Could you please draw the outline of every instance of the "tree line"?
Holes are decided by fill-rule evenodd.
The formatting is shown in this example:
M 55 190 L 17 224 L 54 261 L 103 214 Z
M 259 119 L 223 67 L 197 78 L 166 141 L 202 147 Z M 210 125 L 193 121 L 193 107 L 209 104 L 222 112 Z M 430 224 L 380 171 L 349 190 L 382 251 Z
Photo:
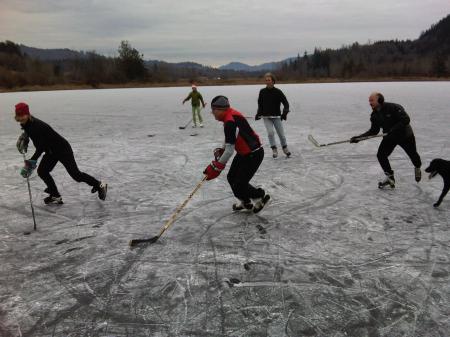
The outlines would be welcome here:
M 357 43 L 334 50 L 316 48 L 313 53 L 308 55 L 305 51 L 304 56 L 299 55 L 295 58 L 283 63 L 279 72 L 279 77 L 292 80 L 323 79 L 329 78 L 340 79 L 366 79 L 389 78 L 446 77 L 450 76 L 450 14 L 442 20 L 420 35 L 419 39 L 402 41 L 397 40 L 383 41 L 361 45 Z
M 21 52 L 20 46 L 11 41 L 0 42 L 0 87 L 10 88 L 21 87 L 29 85 L 40 85 L 44 86 L 58 84 L 88 84 L 94 87 L 101 83 L 109 83 L 113 84 L 124 83 L 132 81 L 145 81 L 148 77 L 148 71 L 144 64 L 142 55 L 126 41 L 122 41 L 118 49 L 118 57 L 107 57 L 100 55 L 93 51 L 79 54 L 82 56 L 72 59 L 67 59 L 46 61 L 31 57 Z
M 175 83 L 182 80 L 189 82 L 200 82 L 212 79 L 219 79 L 225 81 L 235 78 L 255 77 L 257 75 L 229 70 L 221 70 L 189 62 L 178 64 L 172 64 L 161 61 L 144 61 L 142 54 L 127 41 L 122 41 L 117 49 L 118 57 L 108 57 L 100 55 L 94 51 L 76 53 L 78 57 L 47 60 L 42 60 L 22 52 L 19 45 L 11 41 L 0 42 L 0 87 L 10 89 L 36 85 L 42 86 L 59 85 L 88 85 L 95 88 L 103 84 L 109 84 L 118 85 L 122 84 L 157 83 Z

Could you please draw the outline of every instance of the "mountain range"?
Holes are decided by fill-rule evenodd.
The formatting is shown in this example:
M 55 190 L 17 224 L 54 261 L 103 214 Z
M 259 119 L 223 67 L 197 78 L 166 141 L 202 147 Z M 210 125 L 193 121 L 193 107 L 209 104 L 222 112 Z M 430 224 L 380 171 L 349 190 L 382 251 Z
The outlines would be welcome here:
M 20 48 L 23 53 L 33 58 L 43 61 L 71 60 L 76 59 L 82 59 L 88 56 L 89 52 L 71 50 L 66 48 L 50 49 L 45 49 L 27 46 L 20 43 Z M 282 63 L 290 60 L 294 58 L 291 58 L 276 62 L 270 62 L 252 66 L 241 62 L 233 62 L 217 67 L 218 70 L 228 70 L 244 72 L 257 72 L 272 71 L 280 67 Z M 206 67 L 206 66 L 193 62 L 181 62 L 175 63 L 153 60 L 149 60 L 144 62 L 148 65 L 157 64 L 162 62 L 166 64 L 174 66 L 178 68 L 196 68 L 200 69 Z

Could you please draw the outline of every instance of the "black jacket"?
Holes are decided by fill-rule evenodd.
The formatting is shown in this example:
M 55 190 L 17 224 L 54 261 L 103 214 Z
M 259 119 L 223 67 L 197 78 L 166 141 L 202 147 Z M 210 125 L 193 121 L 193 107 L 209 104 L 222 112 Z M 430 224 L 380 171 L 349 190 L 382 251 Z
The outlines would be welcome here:
M 67 140 L 60 135 L 55 131 L 46 123 L 35 117 L 31 117 L 22 127 L 22 128 L 31 139 L 36 149 L 34 155 L 29 159 L 36 160 L 40 157 L 43 152 L 58 156 L 68 153 L 72 152 L 71 147 Z
M 371 124 L 371 128 L 366 132 L 357 137 L 364 137 L 378 134 L 381 128 L 383 129 L 383 133 L 387 133 L 389 138 L 397 140 L 403 140 L 413 135 L 413 131 L 410 125 L 410 118 L 401 105 L 393 103 L 386 102 L 373 111 L 370 118 Z
M 280 104 L 283 104 L 283 113 L 287 114 L 289 111 L 289 104 L 285 96 L 281 90 L 275 87 L 269 88 L 267 87 L 260 90 L 258 100 L 258 105 L 257 116 L 280 116 L 281 114 L 280 108 Z

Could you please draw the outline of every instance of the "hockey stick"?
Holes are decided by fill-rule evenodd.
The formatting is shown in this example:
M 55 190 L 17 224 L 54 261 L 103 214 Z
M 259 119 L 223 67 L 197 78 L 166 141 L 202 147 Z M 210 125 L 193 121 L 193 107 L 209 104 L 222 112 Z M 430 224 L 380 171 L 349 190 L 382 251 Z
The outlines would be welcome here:
M 179 129 L 184 129 L 192 122 L 192 118 L 191 118 L 188 123 L 184 126 L 179 126 Z
M 323 144 L 319 144 L 317 140 L 311 135 L 308 135 L 308 139 L 314 146 L 319 147 L 324 147 L 332 145 L 340 144 L 345 143 L 350 143 L 350 139 L 341 141 L 334 142 Z M 372 136 L 362 137 L 358 138 L 358 141 L 368 140 L 368 139 L 386 136 L 388 134 L 382 134 L 378 135 L 374 135 Z
M 151 238 L 143 239 L 133 239 L 129 241 L 129 246 L 133 247 L 134 246 L 140 243 L 149 243 L 151 244 L 156 242 L 168 228 L 172 225 L 176 218 L 176 217 L 186 205 L 194 195 L 200 188 L 207 177 L 205 175 L 188 197 L 176 210 L 165 224 L 161 229 L 158 235 Z
M 30 202 L 32 213 L 33 220 L 34 226 L 33 228 L 35 232 L 37 229 L 37 227 L 35 218 L 34 207 L 33 207 L 31 191 L 29 179 L 28 174 L 26 178 L 27 179 L 27 183 L 29 195 Z M 26 160 L 25 153 L 22 153 L 24 161 Z M 25 235 L 31 234 L 28 232 L 24 232 Z

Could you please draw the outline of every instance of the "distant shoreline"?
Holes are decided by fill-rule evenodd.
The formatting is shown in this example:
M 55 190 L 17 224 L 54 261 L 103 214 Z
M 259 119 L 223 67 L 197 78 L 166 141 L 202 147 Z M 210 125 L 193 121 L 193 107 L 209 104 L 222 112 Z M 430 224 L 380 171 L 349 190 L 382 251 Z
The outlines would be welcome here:
M 114 89 L 149 88 L 180 87 L 187 87 L 191 85 L 191 81 L 186 81 L 155 83 L 139 83 L 105 84 L 92 85 L 86 84 L 66 84 L 44 85 L 36 85 L 13 88 L 0 88 L 0 93 L 19 92 L 49 91 L 70 90 Z M 348 83 L 371 82 L 443 82 L 450 81 L 450 77 L 421 77 L 395 78 L 391 77 L 389 78 L 359 79 L 340 79 L 336 78 L 322 79 L 310 79 L 301 81 L 297 80 L 278 81 L 277 84 L 310 84 L 333 83 Z M 195 82 L 200 86 L 220 86 L 243 85 L 264 85 L 263 80 L 252 78 L 250 79 L 240 79 L 201 81 Z

